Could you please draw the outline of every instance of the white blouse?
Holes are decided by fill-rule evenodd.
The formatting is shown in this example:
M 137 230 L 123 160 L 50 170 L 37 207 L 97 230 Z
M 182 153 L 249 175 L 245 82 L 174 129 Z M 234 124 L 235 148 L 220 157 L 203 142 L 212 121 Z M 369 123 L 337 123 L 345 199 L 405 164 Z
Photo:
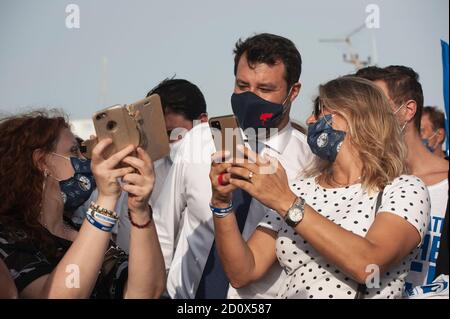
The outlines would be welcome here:
M 277 212 L 267 208 L 266 216 L 259 225 L 277 232 L 276 252 L 278 260 L 287 274 L 278 295 L 279 298 L 355 298 L 358 283 L 348 277 L 323 257 L 305 240 L 295 232 L 293 228 L 287 225 Z M 291 188 L 296 195 L 304 198 L 307 204 L 329 220 L 347 230 L 364 237 L 374 221 L 377 194 L 369 194 L 358 184 L 353 185 L 342 188 L 324 188 L 315 182 L 315 178 L 300 179 L 292 184 Z M 429 194 L 423 182 L 416 177 L 403 175 L 397 178 L 390 184 L 385 187 L 381 204 L 378 211 L 392 213 L 403 218 L 417 229 L 422 240 L 429 222 L 430 206 Z M 416 254 L 420 243 L 402 262 L 394 266 L 387 272 L 380 275 L 379 287 L 368 287 L 366 298 L 401 298 L 405 281 L 411 261 Z

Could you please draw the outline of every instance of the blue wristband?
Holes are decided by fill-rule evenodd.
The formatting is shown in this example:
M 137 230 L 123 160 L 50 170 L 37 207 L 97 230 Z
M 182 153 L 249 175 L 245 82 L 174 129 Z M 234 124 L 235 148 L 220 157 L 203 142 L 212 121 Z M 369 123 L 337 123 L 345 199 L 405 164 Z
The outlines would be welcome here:
M 107 232 L 111 232 L 113 228 L 113 226 L 106 226 L 101 224 L 94 219 L 90 214 L 86 214 L 86 219 L 88 220 L 90 224 L 103 231 Z
M 233 208 L 233 204 L 230 202 L 229 206 L 225 208 L 219 208 L 212 206 L 211 202 L 209 205 L 212 213 L 216 216 L 222 218 L 228 215 L 232 212 Z
M 89 210 L 88 209 L 88 214 L 92 217 L 98 221 L 103 222 L 105 222 L 114 226 L 118 220 L 119 219 L 112 218 L 108 216 L 103 215 L 97 212 L 93 212 Z M 93 213 L 95 214 L 92 214 Z

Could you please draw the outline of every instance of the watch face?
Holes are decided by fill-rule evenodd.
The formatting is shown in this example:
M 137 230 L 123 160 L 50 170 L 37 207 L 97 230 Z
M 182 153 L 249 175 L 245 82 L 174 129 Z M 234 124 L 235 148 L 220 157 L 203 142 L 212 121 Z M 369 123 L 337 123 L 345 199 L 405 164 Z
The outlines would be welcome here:
M 301 220 L 302 218 L 302 211 L 298 208 L 293 208 L 289 213 L 289 217 L 292 221 L 297 222 Z

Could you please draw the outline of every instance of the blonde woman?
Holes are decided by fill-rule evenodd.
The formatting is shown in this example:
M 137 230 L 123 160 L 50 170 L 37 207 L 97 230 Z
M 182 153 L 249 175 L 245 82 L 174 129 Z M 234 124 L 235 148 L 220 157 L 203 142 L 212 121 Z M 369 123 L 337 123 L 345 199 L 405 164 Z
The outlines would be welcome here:
M 213 192 L 210 208 L 214 214 L 215 238 L 224 269 L 233 287 L 242 287 L 262 277 L 274 262 L 279 262 L 287 274 L 278 294 L 279 298 L 355 298 L 359 290 L 364 298 L 401 298 L 405 279 L 408 273 L 410 261 L 421 242 L 427 228 L 430 208 L 429 195 L 422 181 L 416 177 L 405 175 L 406 170 L 404 165 L 405 149 L 401 141 L 401 130 L 382 91 L 367 80 L 351 77 L 341 77 L 320 86 L 319 95 L 315 103 L 314 112 L 308 119 L 308 144 L 319 159 L 307 178 L 299 179 L 289 184 L 283 167 L 274 159 L 261 157 L 247 149 L 243 151 L 251 161 L 244 163 L 213 163 L 210 175 Z M 250 239 L 245 243 L 239 232 L 231 203 L 231 192 L 238 187 L 244 189 L 265 206 L 266 215 Z M 268 164 L 277 170 L 272 174 L 266 174 Z M 224 158 L 227 154 L 218 153 L 214 158 Z

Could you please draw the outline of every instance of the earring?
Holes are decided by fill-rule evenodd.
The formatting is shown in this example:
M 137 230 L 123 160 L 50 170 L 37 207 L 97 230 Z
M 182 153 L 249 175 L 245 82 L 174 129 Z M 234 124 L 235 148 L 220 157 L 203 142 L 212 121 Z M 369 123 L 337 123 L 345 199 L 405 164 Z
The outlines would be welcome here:
M 42 187 L 42 193 L 46 192 L 45 191 L 47 177 L 50 175 L 47 169 L 45 169 L 44 172 L 44 179 Z
M 404 125 L 402 126 L 401 130 L 402 134 L 405 128 L 408 123 L 408 121 L 405 121 Z

